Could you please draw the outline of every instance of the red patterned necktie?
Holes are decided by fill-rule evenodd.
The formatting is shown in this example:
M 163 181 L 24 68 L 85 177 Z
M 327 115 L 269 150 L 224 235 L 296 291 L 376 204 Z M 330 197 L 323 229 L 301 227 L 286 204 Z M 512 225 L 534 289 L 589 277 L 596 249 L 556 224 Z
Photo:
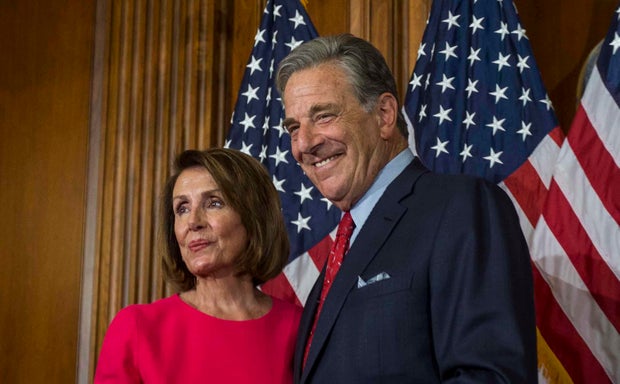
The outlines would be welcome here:
M 335 240 L 333 244 L 327 261 L 327 265 L 318 307 L 316 311 L 312 328 L 305 349 L 303 364 L 305 365 L 312 340 L 320 312 L 321 312 L 325 298 L 338 271 L 342 263 L 344 255 L 348 250 L 351 236 L 355 226 L 351 214 L 347 211 L 342 218 L 339 224 Z

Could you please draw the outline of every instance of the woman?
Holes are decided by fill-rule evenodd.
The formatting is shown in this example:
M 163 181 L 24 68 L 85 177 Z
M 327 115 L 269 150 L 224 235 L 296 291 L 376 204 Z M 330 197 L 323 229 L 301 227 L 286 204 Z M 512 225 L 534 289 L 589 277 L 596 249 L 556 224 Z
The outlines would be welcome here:
M 236 150 L 214 148 L 204 151 L 188 150 L 176 157 L 174 173 L 166 184 L 163 200 L 163 228 L 166 250 L 163 259 L 164 277 L 179 293 L 150 304 L 130 305 L 119 312 L 110 325 L 104 339 L 95 376 L 95 383 L 173 383 L 292 383 L 292 357 L 301 308 L 262 293 L 256 286 L 279 274 L 286 262 L 289 246 L 278 195 L 267 172 L 257 160 Z

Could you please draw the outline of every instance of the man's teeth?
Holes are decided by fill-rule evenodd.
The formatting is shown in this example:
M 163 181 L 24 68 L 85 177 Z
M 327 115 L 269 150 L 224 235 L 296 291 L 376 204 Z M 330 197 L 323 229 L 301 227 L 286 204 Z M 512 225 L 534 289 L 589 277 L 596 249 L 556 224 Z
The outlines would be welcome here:
M 337 157 L 337 155 L 328 158 L 322 161 L 315 163 L 316 168 L 317 167 L 321 167 L 325 165 Z

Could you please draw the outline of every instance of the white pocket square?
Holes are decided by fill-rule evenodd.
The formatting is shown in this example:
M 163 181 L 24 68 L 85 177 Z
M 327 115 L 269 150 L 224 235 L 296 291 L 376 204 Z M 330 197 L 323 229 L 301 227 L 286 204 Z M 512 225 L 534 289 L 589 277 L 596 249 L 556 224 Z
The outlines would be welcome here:
M 382 272 L 376 275 L 377 276 L 372 277 L 365 281 L 360 277 L 362 276 L 358 276 L 357 288 L 361 288 L 374 283 L 384 280 L 388 279 L 391 277 L 388 273 L 384 272 Z

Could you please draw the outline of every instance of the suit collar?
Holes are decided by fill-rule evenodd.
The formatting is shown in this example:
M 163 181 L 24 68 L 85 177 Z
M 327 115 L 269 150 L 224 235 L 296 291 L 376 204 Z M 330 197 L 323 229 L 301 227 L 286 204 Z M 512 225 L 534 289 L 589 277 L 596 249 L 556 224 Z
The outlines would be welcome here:
M 413 193 L 415 184 L 421 175 L 427 172 L 416 157 L 388 187 L 370 214 L 365 224 L 360 230 L 358 237 L 346 255 L 343 263 L 330 289 L 317 324 L 305 368 L 302 373 L 301 382 L 305 381 L 317 360 L 317 356 L 323 348 L 344 303 L 349 293 L 356 286 L 358 277 L 363 274 L 366 267 L 373 259 L 382 245 L 387 239 L 407 209 L 399 203 L 403 198 Z M 302 336 L 307 338 L 314 316 L 320 291 L 320 287 L 324 274 L 324 269 L 309 297 L 306 305 L 312 315 L 307 317 L 300 329 Z M 303 359 L 303 345 L 301 351 L 301 358 L 297 356 L 296 361 Z

